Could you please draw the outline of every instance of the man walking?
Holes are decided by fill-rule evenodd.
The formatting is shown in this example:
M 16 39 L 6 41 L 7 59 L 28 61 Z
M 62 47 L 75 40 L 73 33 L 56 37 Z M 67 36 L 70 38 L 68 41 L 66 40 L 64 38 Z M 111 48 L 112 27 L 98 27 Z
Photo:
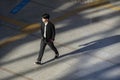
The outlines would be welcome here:
M 43 64 L 41 62 L 43 54 L 44 54 L 44 51 L 47 44 L 55 53 L 55 58 L 58 58 L 59 56 L 59 55 L 58 51 L 54 45 L 53 40 L 54 42 L 55 36 L 55 28 L 54 24 L 50 22 L 49 17 L 50 19 L 50 15 L 46 13 L 42 15 L 42 19 L 41 28 L 41 33 L 42 39 L 41 40 L 40 51 L 38 57 L 37 62 L 34 63 L 39 64 Z

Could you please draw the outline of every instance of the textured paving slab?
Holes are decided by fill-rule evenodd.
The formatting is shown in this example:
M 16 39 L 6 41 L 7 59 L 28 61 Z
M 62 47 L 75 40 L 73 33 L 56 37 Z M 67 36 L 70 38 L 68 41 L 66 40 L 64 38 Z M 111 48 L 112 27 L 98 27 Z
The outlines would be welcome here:
M 47 63 L 43 65 L 35 65 L 34 62 L 35 62 L 38 55 L 40 44 L 40 39 L 39 32 L 37 33 L 31 34 L 5 46 L 0 48 L 0 80 L 97 80 L 119 80 L 120 78 L 120 64 L 119 66 L 120 56 L 119 50 L 120 44 L 120 27 L 119 29 L 120 24 L 119 11 L 106 7 L 101 6 L 96 8 L 90 9 L 80 12 L 75 13 L 74 15 L 70 16 L 59 22 L 55 23 L 56 27 L 56 32 L 57 32 L 55 44 L 60 53 L 60 58 L 56 59 L 57 60 L 52 60 L 55 56 L 52 50 L 47 46 L 45 53 L 43 57 L 42 62 L 43 62 Z M 24 9 L 22 13 L 22 11 L 13 17 L 17 20 L 30 23 L 35 21 L 39 21 L 38 17 L 41 17 L 37 14 L 40 14 L 45 11 L 41 9 L 45 9 L 47 11 L 52 10 L 53 15 L 56 14 L 54 17 L 57 15 L 61 15 L 61 9 L 65 8 L 70 8 L 68 4 L 71 4 L 65 0 L 66 2 L 62 7 L 61 4 L 65 2 L 64 1 L 60 3 L 59 2 L 60 0 L 57 2 L 59 3 L 55 5 L 49 4 L 47 7 L 45 3 L 50 3 L 47 1 L 40 1 L 36 0 L 29 3 Z M 13 34 L 19 33 L 19 28 L 13 28 L 17 26 L 7 28 L 11 25 L 10 24 L 6 22 L 3 26 L 2 29 L 8 31 L 7 36 L 9 36 Z M 33 11 L 35 15 L 34 16 L 32 12 L 31 14 L 31 9 L 35 9 L 36 7 L 37 9 Z M 58 1 L 53 0 L 52 0 L 54 4 L 55 3 Z M 41 12 L 36 13 L 39 8 Z M 56 8 L 59 12 L 54 12 Z M 11 17 L 14 15 L 8 15 Z M 8 17 L 7 13 L 5 15 Z M 39 5 L 39 4 L 43 4 L 44 5 Z M 32 14 L 32 17 L 28 17 L 31 16 Z M 15 32 L 11 32 L 14 31 L 15 29 Z M 63 12 L 64 14 L 64 9 Z M 11 29 L 13 30 L 8 30 Z

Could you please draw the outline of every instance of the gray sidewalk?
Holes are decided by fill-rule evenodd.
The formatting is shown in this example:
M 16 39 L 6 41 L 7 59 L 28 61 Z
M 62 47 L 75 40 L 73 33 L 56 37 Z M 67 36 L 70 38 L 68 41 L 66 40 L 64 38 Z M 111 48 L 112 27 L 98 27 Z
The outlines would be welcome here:
M 56 35 L 55 45 L 60 53 L 60 57 L 55 60 L 51 60 L 54 58 L 54 54 L 52 50 L 47 46 L 42 61 L 46 63 L 43 65 L 35 65 L 34 62 L 35 62 L 38 55 L 40 44 L 40 31 L 35 32 L 30 34 L 27 36 L 6 45 L 2 47 L 0 47 L 0 80 L 120 80 L 120 25 L 120 9 L 118 5 L 120 5 L 120 1 L 116 2 L 114 2 L 97 7 L 92 8 L 81 11 L 76 12 L 75 14 L 66 18 L 65 19 L 55 23 L 56 29 L 57 34 Z M 0 35 L 0 40 L 5 40 L 8 38 L 18 34 L 23 34 L 20 30 L 21 26 L 17 25 L 19 23 L 12 24 L 11 22 L 17 21 L 22 24 L 22 23 L 31 24 L 37 22 L 39 22 L 40 18 L 40 15 L 45 11 L 46 13 L 46 11 L 50 13 L 52 17 L 52 19 L 65 14 L 70 11 L 74 10 L 79 5 L 74 2 L 75 4 L 72 3 L 67 0 L 61 2 L 61 0 L 55 1 L 57 0 L 52 0 L 51 5 L 49 1 L 50 0 L 41 1 L 37 0 L 31 1 L 24 9 L 15 15 L 9 14 L 9 8 L 11 9 L 14 5 L 12 5 L 8 8 L 6 7 L 2 13 L 1 16 L 5 16 L 12 19 L 11 20 L 10 22 L 7 18 L 7 21 L 0 19 L 1 25 L 0 30 L 1 28 Z M 6 4 L 10 4 L 9 2 L 3 1 L 3 5 Z M 19 3 L 19 0 L 15 1 Z M 48 6 L 45 6 L 47 2 Z

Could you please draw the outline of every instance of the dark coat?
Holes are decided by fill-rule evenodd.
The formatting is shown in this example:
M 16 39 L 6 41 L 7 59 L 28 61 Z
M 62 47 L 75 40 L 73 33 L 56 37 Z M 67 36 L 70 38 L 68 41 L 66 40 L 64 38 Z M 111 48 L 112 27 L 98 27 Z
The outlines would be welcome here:
M 55 28 L 54 24 L 49 21 L 47 25 L 46 26 L 46 39 L 45 37 L 46 41 L 47 41 L 56 39 L 55 38 Z M 41 23 L 41 33 L 43 40 L 44 38 L 44 28 L 45 24 L 43 23 Z

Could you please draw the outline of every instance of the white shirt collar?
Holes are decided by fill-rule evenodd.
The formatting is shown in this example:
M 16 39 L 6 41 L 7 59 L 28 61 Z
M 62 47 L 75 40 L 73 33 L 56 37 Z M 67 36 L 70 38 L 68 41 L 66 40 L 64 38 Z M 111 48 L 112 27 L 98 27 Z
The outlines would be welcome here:
M 48 23 L 47 21 L 45 24 L 45 27 Z

